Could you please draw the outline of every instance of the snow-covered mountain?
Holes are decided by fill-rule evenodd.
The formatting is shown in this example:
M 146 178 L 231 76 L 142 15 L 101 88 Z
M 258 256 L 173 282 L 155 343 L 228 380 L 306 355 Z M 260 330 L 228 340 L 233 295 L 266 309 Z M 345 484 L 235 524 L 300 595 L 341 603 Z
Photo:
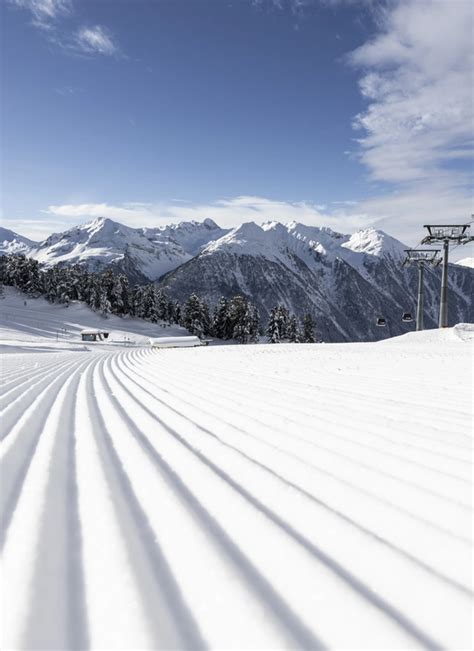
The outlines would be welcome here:
M 300 316 L 309 311 L 317 318 L 319 336 L 327 341 L 379 339 L 402 333 L 413 326 L 401 322 L 401 313 L 416 310 L 417 270 L 400 268 L 406 246 L 382 231 L 368 228 L 351 235 L 345 235 L 326 228 L 311 227 L 293 222 L 286 225 L 273 221 L 260 226 L 252 222 L 241 225 L 209 244 L 196 257 L 164 276 L 162 283 L 175 298 L 185 299 L 193 290 L 214 304 L 221 295 L 245 294 L 258 306 L 264 321 L 272 307 L 279 303 Z M 454 322 L 473 320 L 470 296 L 472 274 L 470 270 L 453 265 L 450 271 L 450 320 Z M 439 289 L 439 271 L 426 270 L 426 325 L 435 327 Z M 387 319 L 388 327 L 376 327 L 376 318 L 382 315 Z
M 405 245 L 382 231 L 368 228 L 348 236 L 327 228 L 312 227 L 294 222 L 284 224 L 274 221 L 261 225 L 250 222 L 230 230 L 223 229 L 211 220 L 186 222 L 155 228 L 131 228 L 108 219 L 101 218 L 61 233 L 55 234 L 38 244 L 4 229 L 4 251 L 28 254 L 47 266 L 79 264 L 96 271 L 111 265 L 128 276 L 131 282 L 143 283 L 158 280 L 172 296 L 182 301 L 195 291 L 212 305 L 222 296 L 244 294 L 259 307 L 264 324 L 272 307 L 281 303 L 300 317 L 309 311 L 317 318 L 319 336 L 326 341 L 371 340 L 401 334 L 415 325 L 400 322 L 403 311 L 416 311 L 417 272 L 415 268 L 402 269 Z M 450 323 L 473 321 L 472 290 L 473 270 L 454 263 L 450 268 L 449 279 L 451 286 L 449 301 Z M 425 323 L 427 327 L 436 327 L 439 295 L 439 270 L 427 269 L 425 289 Z M 376 328 L 376 318 L 383 315 L 388 321 L 387 328 Z
M 39 242 L 35 242 L 8 229 L 0 227 L 0 255 L 7 254 L 20 254 L 29 255 L 39 246 Z
M 53 234 L 41 243 L 37 247 L 30 255 L 47 266 L 69 264 L 80 264 L 92 271 L 97 271 L 111 265 L 128 276 L 132 281 L 139 282 L 153 281 L 189 260 L 199 252 L 200 248 L 211 241 L 224 235 L 227 231 L 218 227 L 212 220 L 208 219 L 203 222 L 188 222 L 155 228 L 132 228 L 106 218 L 99 218 L 90 222 L 73 228 L 65 232 Z

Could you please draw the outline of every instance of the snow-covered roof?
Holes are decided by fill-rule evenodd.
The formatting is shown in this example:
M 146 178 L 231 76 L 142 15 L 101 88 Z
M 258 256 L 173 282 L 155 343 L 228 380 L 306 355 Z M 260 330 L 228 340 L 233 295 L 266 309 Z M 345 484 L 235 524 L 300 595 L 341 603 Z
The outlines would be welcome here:
M 89 334 L 104 334 L 108 331 L 105 331 L 100 329 L 88 328 L 90 329 L 85 329 L 80 331 L 81 336 L 82 335 Z
M 186 347 L 201 346 L 201 340 L 196 336 L 181 336 L 179 337 L 168 337 L 150 338 L 150 342 L 153 347 Z

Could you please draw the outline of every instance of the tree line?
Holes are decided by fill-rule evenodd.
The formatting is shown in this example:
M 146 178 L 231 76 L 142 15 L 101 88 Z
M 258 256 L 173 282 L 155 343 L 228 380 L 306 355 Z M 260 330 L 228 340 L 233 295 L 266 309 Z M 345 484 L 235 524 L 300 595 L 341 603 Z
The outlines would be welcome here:
M 222 297 L 212 312 L 208 304 L 193 292 L 182 305 L 154 283 L 141 286 L 130 287 L 126 276 L 109 268 L 102 272 L 91 272 L 78 265 L 46 268 L 33 259 L 20 255 L 5 255 L 0 258 L 0 284 L 14 287 L 31 296 L 44 296 L 49 302 L 68 305 L 71 301 L 81 301 L 103 316 L 114 314 L 122 317 L 128 315 L 155 323 L 162 322 L 181 325 L 192 334 L 201 337 L 214 337 L 225 340 L 235 340 L 242 344 L 258 342 L 259 336 L 265 335 L 270 343 L 290 342 L 295 343 L 304 342 L 311 343 L 315 341 L 314 322 L 310 314 L 305 316 L 302 323 L 283 306 L 276 306 L 271 311 L 267 326 L 263 332 L 259 311 L 246 297 L 238 295 L 229 299 Z

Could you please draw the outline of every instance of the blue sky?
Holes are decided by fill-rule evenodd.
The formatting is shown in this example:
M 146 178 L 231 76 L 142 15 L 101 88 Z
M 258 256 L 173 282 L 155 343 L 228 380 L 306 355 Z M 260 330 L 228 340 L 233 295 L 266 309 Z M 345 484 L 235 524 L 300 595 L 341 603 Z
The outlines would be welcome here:
M 132 225 L 154 225 L 182 219 L 211 217 L 226 227 L 251 219 L 298 220 L 348 231 L 366 225 L 381 226 L 407 241 L 416 237 L 417 224 L 427 221 L 420 211 L 435 211 L 448 220 L 468 219 L 472 210 L 470 199 L 473 100 L 465 85 L 472 81 L 472 3 L 468 0 L 427 0 L 376 2 L 365 0 L 186 0 L 9 0 L 2 4 L 2 111 L 2 212 L 4 225 L 37 239 L 102 214 Z

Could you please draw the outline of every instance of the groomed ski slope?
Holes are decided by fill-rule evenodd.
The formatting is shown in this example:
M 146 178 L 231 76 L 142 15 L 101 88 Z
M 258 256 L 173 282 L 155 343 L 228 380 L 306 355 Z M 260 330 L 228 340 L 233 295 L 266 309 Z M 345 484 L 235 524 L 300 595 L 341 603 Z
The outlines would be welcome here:
M 2 431 L 1 545 L 3 554 L 3 649 L 415 649 L 471 649 L 471 455 L 472 325 L 411 335 L 375 344 L 242 346 L 156 351 L 148 348 L 5 354 L 0 402 Z

